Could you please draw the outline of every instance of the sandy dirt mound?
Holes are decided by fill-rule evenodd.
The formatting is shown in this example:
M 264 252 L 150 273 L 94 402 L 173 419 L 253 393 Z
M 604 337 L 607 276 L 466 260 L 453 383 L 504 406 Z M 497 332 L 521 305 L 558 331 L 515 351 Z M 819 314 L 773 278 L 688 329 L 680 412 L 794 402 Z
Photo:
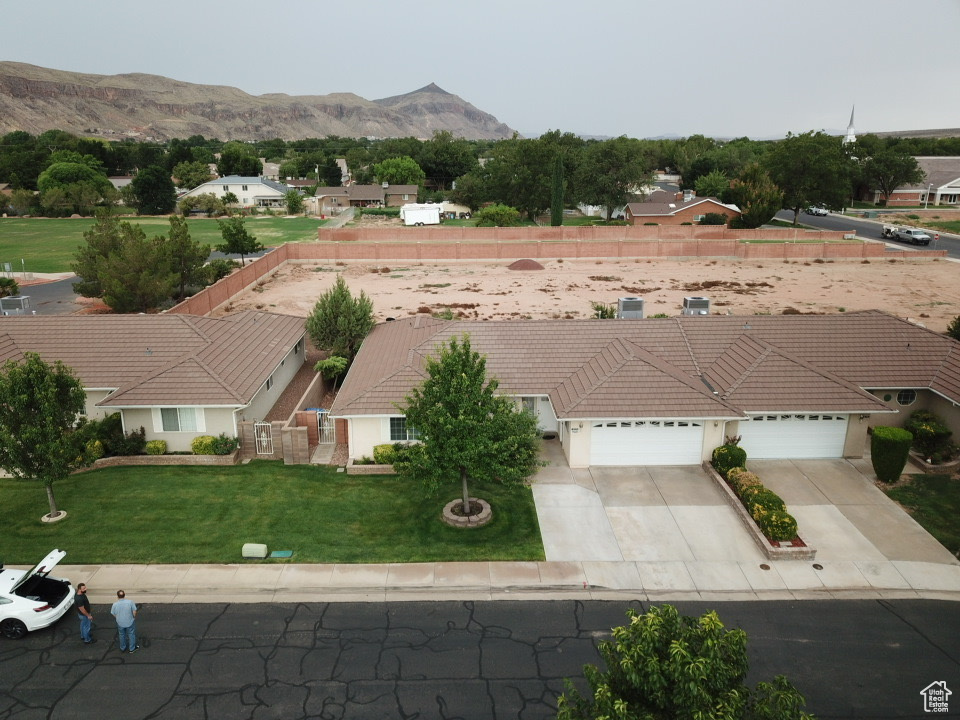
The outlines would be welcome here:
M 522 259 L 514 262 L 507 266 L 509 270 L 518 270 L 522 271 L 527 270 L 543 270 L 546 268 L 537 261 L 530 259 Z
M 503 265 L 486 262 L 447 264 L 440 262 L 384 266 L 362 263 L 327 265 L 288 265 L 262 285 L 238 297 L 215 313 L 220 315 L 243 309 L 261 309 L 302 316 L 308 315 L 320 293 L 331 287 L 338 273 L 343 275 L 355 296 L 362 291 L 372 298 L 378 320 L 424 312 L 452 311 L 455 316 L 486 320 L 533 318 L 575 319 L 593 317 L 592 302 L 615 304 L 618 297 L 636 296 L 644 298 L 646 314 L 679 315 L 685 295 L 710 297 L 712 313 L 740 315 L 848 312 L 875 308 L 920 322 L 939 333 L 960 313 L 960 269 L 956 263 L 942 260 L 798 261 L 705 260 L 543 261 L 544 271 L 534 276 L 520 276 Z

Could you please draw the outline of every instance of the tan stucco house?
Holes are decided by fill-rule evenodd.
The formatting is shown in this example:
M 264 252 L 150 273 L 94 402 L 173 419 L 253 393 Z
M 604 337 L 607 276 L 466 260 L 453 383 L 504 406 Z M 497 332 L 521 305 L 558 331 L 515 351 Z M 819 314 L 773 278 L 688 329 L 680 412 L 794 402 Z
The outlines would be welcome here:
M 741 435 L 741 444 L 752 458 L 831 458 L 863 456 L 871 425 L 900 425 L 913 410 L 926 407 L 942 416 L 952 428 L 960 428 L 960 343 L 880 311 L 821 316 L 710 316 L 667 319 L 475 322 L 442 321 L 423 315 L 380 325 L 365 340 L 330 411 L 345 432 L 351 458 L 370 456 L 376 444 L 416 439 L 415 429 L 408 427 L 400 409 L 408 392 L 425 379 L 424 359 L 452 337 L 468 333 L 473 349 L 487 356 L 487 371 L 499 379 L 499 390 L 536 414 L 542 431 L 556 434 L 571 466 L 700 464 L 729 436 Z
M 199 317 L 175 314 L 161 315 L 37 316 L 0 318 L 0 363 L 23 358 L 25 352 L 36 352 L 47 362 L 61 361 L 72 369 L 81 381 L 87 394 L 86 415 L 93 419 L 120 411 L 125 432 L 144 427 L 148 440 L 165 439 L 170 451 L 189 451 L 191 441 L 199 435 L 238 435 L 238 422 L 263 419 L 304 362 L 305 326 L 303 318 L 251 311 L 220 318 Z

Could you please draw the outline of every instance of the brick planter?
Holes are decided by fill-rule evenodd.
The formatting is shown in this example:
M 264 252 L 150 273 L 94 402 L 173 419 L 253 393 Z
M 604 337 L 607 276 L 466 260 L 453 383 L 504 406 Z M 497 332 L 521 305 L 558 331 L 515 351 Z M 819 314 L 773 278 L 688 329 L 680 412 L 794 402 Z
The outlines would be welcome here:
M 909 464 L 921 470 L 922 472 L 930 474 L 951 474 L 957 471 L 960 466 L 960 459 L 941 464 L 935 464 L 927 463 L 925 458 L 916 453 L 915 451 L 911 450 L 908 457 Z
M 358 465 L 354 464 L 354 460 L 351 458 L 347 461 L 346 470 L 347 474 L 356 475 L 383 475 L 396 474 L 392 464 L 372 464 Z
M 462 506 L 462 498 L 452 501 L 445 505 L 442 512 L 442 519 L 444 523 L 453 527 L 462 528 L 476 528 L 488 524 L 492 519 L 492 510 L 488 502 L 479 498 L 471 497 L 469 499 L 471 503 L 479 503 L 481 507 L 480 513 L 472 516 L 464 516 L 458 515 L 453 512 L 453 508 L 457 506 Z
M 228 455 L 151 455 L 117 456 L 97 459 L 89 469 L 97 469 L 105 467 L 124 466 L 229 466 L 236 465 L 239 461 L 239 452 L 235 451 Z
M 774 546 L 762 533 L 740 500 L 726 482 L 709 463 L 705 461 L 703 468 L 719 488 L 762 553 L 770 560 L 813 560 L 816 555 L 816 549 L 808 545 L 804 547 L 782 547 Z

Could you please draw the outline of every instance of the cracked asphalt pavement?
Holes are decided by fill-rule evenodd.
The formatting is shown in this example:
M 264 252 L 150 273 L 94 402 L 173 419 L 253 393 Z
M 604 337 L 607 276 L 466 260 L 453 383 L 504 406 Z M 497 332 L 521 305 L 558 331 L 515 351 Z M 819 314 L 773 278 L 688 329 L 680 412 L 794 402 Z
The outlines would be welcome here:
M 582 687 L 582 665 L 599 661 L 595 644 L 625 620 L 625 609 L 640 602 L 548 601 L 141 605 L 137 623 L 142 649 L 133 655 L 118 652 L 108 606 L 94 605 L 96 645 L 82 645 L 72 611 L 53 627 L 29 635 L 22 641 L 0 641 L 0 719 L 164 718 L 193 719 L 283 718 L 530 719 L 552 717 L 564 678 L 573 678 Z M 694 615 L 716 608 L 726 626 L 746 629 L 751 665 L 749 684 L 785 673 L 807 698 L 807 709 L 820 717 L 922 717 L 920 689 L 941 679 L 960 696 L 960 604 L 944 601 L 824 600 L 772 602 L 675 603 L 683 613 Z M 951 714 L 960 714 L 960 700 Z

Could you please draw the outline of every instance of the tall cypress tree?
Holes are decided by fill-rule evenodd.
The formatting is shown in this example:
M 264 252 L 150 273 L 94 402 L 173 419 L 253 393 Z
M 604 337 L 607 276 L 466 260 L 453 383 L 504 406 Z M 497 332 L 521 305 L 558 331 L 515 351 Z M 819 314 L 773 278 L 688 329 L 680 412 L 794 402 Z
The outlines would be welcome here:
M 561 226 L 563 217 L 564 193 L 564 185 L 563 160 L 561 154 L 559 153 L 555 156 L 553 172 L 551 204 L 551 226 Z

